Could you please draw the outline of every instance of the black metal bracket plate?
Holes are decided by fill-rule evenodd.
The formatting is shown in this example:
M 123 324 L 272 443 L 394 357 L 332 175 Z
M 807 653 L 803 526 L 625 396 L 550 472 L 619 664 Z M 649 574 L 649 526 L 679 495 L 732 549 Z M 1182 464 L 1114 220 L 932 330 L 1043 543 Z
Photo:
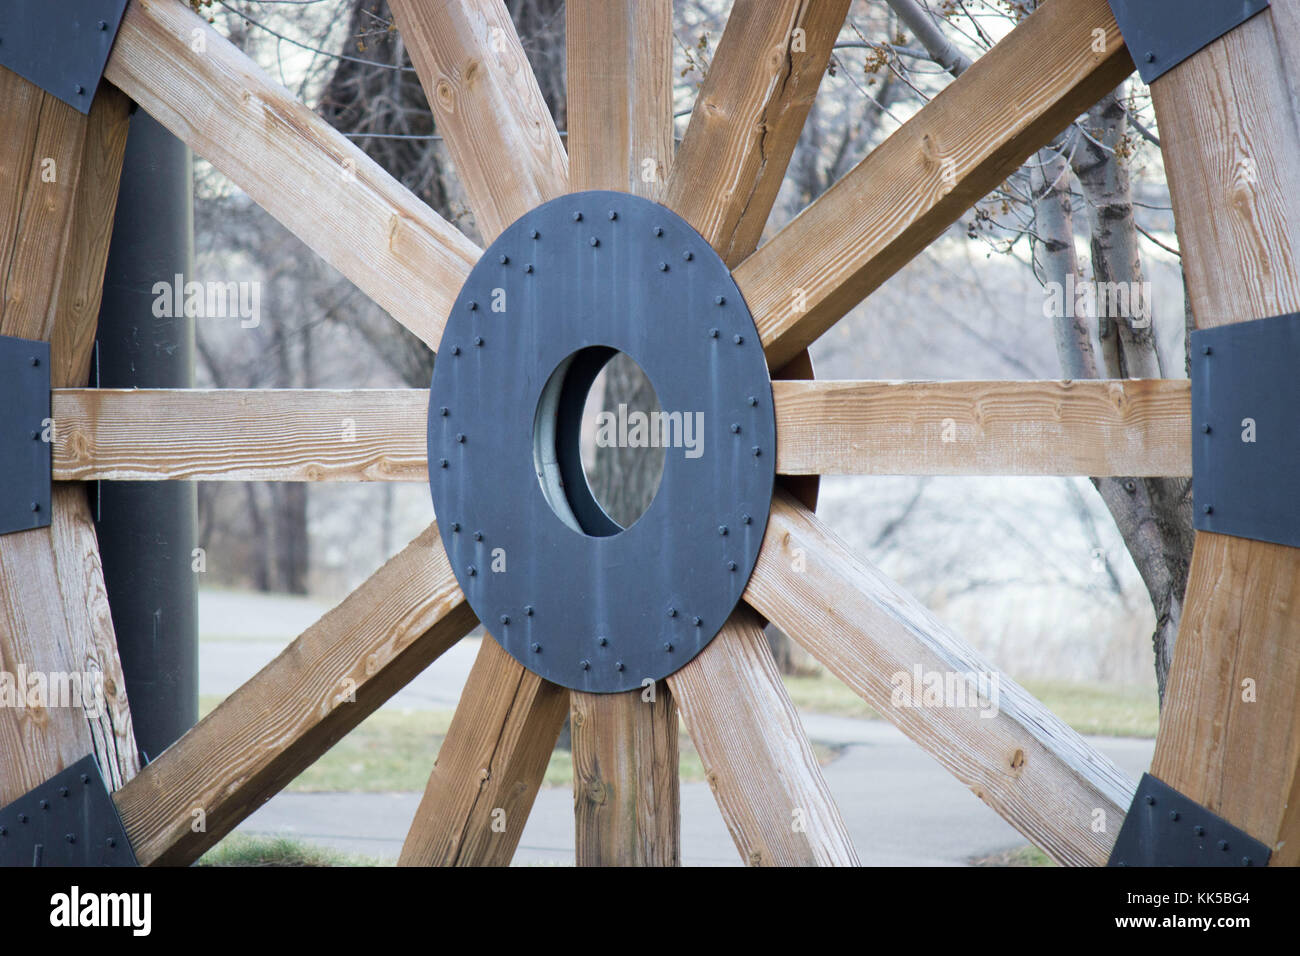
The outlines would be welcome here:
M 1149 84 L 1233 29 L 1269 7 L 1271 0 L 1109 0 L 1122 35 L 1143 80 Z
M 1272 853 L 1267 846 L 1147 772 L 1142 777 L 1109 859 L 1108 866 L 1149 866 L 1220 867 L 1264 866 Z
M 128 0 L 6 0 L 0 7 L 0 64 L 16 73 L 83 113 L 88 113 L 102 75 Z
M 1195 526 L 1201 530 L 1300 547 L 1300 506 L 1294 496 L 1300 472 L 1300 313 L 1195 331 L 1191 339 L 1191 361 Z
M 446 554 L 472 608 L 498 642 L 524 666 L 557 684 L 593 693 L 626 691 L 672 674 L 706 647 L 733 611 L 752 572 L 769 514 L 775 478 L 775 424 L 770 377 L 754 322 L 726 265 L 690 225 L 665 207 L 625 193 L 594 191 L 568 195 L 532 210 L 498 236 L 471 272 L 446 324 L 432 378 L 427 434 L 432 497 Z M 669 447 L 658 492 L 645 513 L 628 528 L 608 527 L 585 482 L 575 444 L 556 427 L 552 453 L 539 454 L 539 424 L 550 388 L 557 423 L 579 408 L 587 386 L 612 349 L 627 353 L 649 377 L 663 410 L 701 421 L 693 449 Z M 573 508 L 566 516 L 552 506 L 545 474 Z
M 0 810 L 0 866 L 68 866 L 85 867 L 138 865 L 113 800 L 105 785 L 94 756 L 88 755 Z
M 49 525 L 51 520 L 51 451 L 52 433 L 47 427 L 50 416 L 50 352 L 48 343 L 0 335 L 0 535 Z

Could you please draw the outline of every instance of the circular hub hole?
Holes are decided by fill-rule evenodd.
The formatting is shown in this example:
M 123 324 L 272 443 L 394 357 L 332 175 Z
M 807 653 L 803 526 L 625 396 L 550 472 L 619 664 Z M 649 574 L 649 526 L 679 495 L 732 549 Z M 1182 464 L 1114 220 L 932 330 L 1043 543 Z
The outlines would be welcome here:
M 614 535 L 632 526 L 649 508 L 661 483 L 664 465 L 663 418 L 654 387 L 639 365 L 627 354 L 605 346 L 591 346 L 571 354 L 554 370 L 540 396 L 534 420 L 534 465 L 543 494 L 554 513 L 572 529 L 596 538 Z

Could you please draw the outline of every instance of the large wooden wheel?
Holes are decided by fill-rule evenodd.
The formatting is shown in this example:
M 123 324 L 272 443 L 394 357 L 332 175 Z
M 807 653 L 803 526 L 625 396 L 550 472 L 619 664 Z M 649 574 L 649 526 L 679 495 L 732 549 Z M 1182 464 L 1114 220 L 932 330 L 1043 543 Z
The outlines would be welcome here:
M 683 141 L 674 156 L 671 109 L 671 0 L 568 0 L 569 141 L 562 145 L 501 0 L 390 0 L 485 241 L 543 202 L 583 189 L 622 190 L 662 203 L 686 220 L 722 257 L 748 305 L 772 370 L 805 370 L 774 384 L 778 475 L 869 474 L 1190 475 L 1189 393 L 1185 381 L 895 383 L 812 381 L 802 350 L 1134 68 L 1106 0 L 1049 0 L 761 249 L 758 242 L 850 0 L 737 0 Z M 714 639 L 647 702 L 641 693 L 573 694 L 526 669 L 485 638 L 401 855 L 404 864 L 505 864 L 512 856 L 566 712 L 572 712 L 579 863 L 678 863 L 677 709 L 681 711 L 741 856 L 754 864 L 852 864 L 858 858 L 761 633 L 762 618 L 777 624 L 1033 842 L 1063 864 L 1105 863 L 1135 787 L 1107 759 L 1007 678 L 992 719 L 972 708 L 891 706 L 894 672 L 992 673 L 992 666 L 863 558 L 848 551 L 796 495 L 779 487 L 744 600 Z M 94 110 L 86 119 L 12 74 L 0 70 L 0 155 L 4 334 L 53 340 L 56 480 L 426 480 L 424 391 L 121 391 L 84 389 L 130 97 L 211 163 L 433 349 L 480 250 L 279 86 L 179 0 L 130 0 Z M 432 525 L 161 756 L 139 768 L 93 534 L 81 495 L 57 485 L 52 527 L 0 537 L 0 656 L 36 668 L 85 661 L 108 674 L 111 705 L 105 716 L 0 713 L 0 805 L 92 750 L 105 768 L 137 857 L 147 865 L 193 861 L 477 624 Z M 1300 44 L 1300 2 L 1275 0 L 1273 9 L 1240 27 L 1153 85 L 1196 314 L 1204 326 L 1300 309 L 1300 173 L 1270 157 L 1300 155 L 1300 136 L 1280 48 Z M 1281 546 L 1201 533 L 1155 762 L 1159 776 L 1275 846 L 1274 861 L 1300 861 L 1300 801 L 1290 800 L 1300 762 L 1300 619 L 1284 610 L 1300 585 L 1300 556 Z M 59 192 L 41 192 L 31 157 L 54 156 L 74 178 Z M 1233 688 L 1245 674 L 1259 681 L 1258 703 L 1241 704 Z M 355 439 L 340 441 L 342 420 L 355 422 Z

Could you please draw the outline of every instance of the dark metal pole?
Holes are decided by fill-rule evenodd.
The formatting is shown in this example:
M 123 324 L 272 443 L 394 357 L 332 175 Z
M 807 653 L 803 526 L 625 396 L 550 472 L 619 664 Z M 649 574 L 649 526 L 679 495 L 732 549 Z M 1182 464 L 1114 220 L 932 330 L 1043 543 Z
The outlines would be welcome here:
M 151 760 L 198 721 L 197 588 L 192 553 L 196 545 L 196 490 L 189 482 L 100 482 L 94 507 L 107 590 L 138 744 Z M 132 116 L 104 286 L 97 341 L 97 384 L 101 387 L 192 387 L 194 321 L 182 315 L 155 316 L 156 284 L 189 280 L 193 256 L 192 158 L 189 149 L 142 110 Z

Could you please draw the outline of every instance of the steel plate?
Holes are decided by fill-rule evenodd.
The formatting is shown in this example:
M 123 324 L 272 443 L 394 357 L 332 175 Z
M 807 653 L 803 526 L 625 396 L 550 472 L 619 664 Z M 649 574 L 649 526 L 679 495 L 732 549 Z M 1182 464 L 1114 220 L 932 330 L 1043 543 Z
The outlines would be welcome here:
M 1244 322 L 1196 331 L 1191 335 L 1191 358 L 1195 527 L 1201 530 L 1300 547 L 1300 505 L 1296 502 L 1295 485 L 1300 472 L 1300 380 L 1295 376 L 1300 357 L 1300 318 L 1299 314 Z
M 731 614 L 752 572 L 769 514 L 774 482 L 775 426 L 770 378 L 756 328 L 730 272 L 705 240 L 684 220 L 660 205 L 619 192 L 587 192 L 565 196 L 537 208 L 509 227 L 487 250 L 462 289 L 445 329 L 432 379 L 428 428 L 430 485 L 443 543 L 471 606 L 502 646 L 524 666 L 555 683 L 589 692 L 627 691 L 671 674 L 700 652 Z M 698 445 L 680 440 L 667 450 L 659 491 L 644 516 L 623 530 L 599 510 L 582 474 L 571 423 L 592 378 L 614 349 L 628 353 L 650 378 L 664 412 L 703 417 Z M 548 502 L 544 482 L 572 507 L 563 517 Z M 553 442 L 547 428 L 551 414 L 559 421 Z M 569 372 L 547 385 L 566 362 Z
M 47 342 L 0 335 L 0 534 L 23 531 L 51 524 L 52 434 L 47 426 L 50 419 L 50 348 Z

